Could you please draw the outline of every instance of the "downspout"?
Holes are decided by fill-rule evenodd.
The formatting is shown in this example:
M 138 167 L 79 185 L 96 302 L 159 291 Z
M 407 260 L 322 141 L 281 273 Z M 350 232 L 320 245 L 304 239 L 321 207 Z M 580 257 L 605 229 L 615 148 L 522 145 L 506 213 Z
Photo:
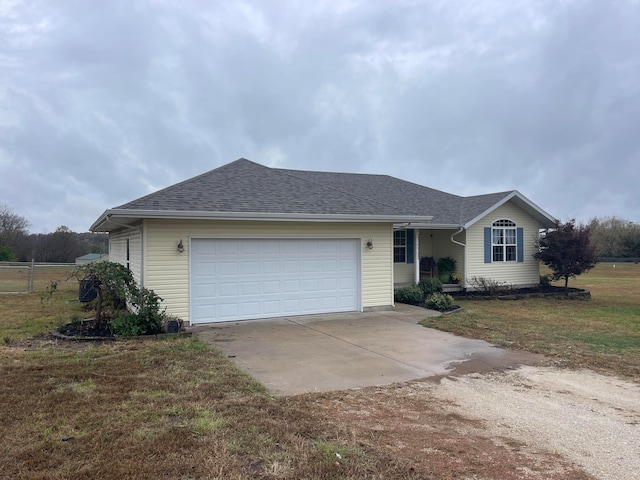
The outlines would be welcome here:
M 144 287 L 144 250 L 143 252 L 144 245 L 143 232 L 144 234 L 143 226 L 134 227 L 132 226 L 119 223 L 112 219 L 110 215 L 107 215 L 106 220 L 112 223 L 117 226 L 124 228 L 125 230 L 134 231 L 140 231 L 140 256 L 141 267 L 140 274 L 140 287 Z
M 466 244 L 464 244 L 454 239 L 454 235 L 455 236 L 461 233 L 465 230 L 464 226 L 461 226 L 459 230 L 453 233 L 450 238 L 451 242 L 455 244 L 459 245 L 463 247 L 464 270 L 463 286 L 466 288 L 466 283 L 467 265 Z
M 415 274 L 414 278 L 415 282 L 413 283 L 418 284 L 420 281 L 420 263 L 419 258 L 420 260 L 419 249 L 419 229 L 414 229 L 414 256 Z

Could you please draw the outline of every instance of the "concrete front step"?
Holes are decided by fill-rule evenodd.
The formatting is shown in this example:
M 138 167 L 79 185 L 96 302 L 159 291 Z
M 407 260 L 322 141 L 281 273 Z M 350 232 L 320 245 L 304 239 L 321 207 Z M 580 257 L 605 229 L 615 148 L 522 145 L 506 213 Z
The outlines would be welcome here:
M 462 286 L 459 284 L 443 284 L 443 293 L 456 292 L 462 291 Z

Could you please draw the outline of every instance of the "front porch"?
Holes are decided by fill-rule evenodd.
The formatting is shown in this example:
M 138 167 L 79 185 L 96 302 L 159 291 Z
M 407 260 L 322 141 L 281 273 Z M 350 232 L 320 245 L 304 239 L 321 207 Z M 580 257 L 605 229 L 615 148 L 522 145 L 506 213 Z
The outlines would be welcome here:
M 394 230 L 394 288 L 417 284 L 423 278 L 439 278 L 443 284 L 443 291 L 448 292 L 460 291 L 464 289 L 466 244 L 466 232 L 461 229 L 412 228 L 396 226 Z M 449 274 L 455 274 L 461 280 L 457 283 L 449 282 L 449 275 L 442 275 L 447 272 L 439 272 L 437 266 L 438 260 L 447 257 L 453 259 L 455 266 Z

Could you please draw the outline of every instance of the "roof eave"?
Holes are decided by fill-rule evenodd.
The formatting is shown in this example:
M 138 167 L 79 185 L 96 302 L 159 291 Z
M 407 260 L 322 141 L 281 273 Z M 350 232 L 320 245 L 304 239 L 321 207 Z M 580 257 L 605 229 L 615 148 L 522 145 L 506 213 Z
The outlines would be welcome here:
M 90 231 L 97 231 L 106 232 L 116 229 L 143 219 L 188 220 L 224 220 L 261 221 L 328 222 L 375 223 L 379 222 L 388 223 L 402 223 L 425 222 L 431 220 L 433 216 L 399 215 L 365 215 L 343 214 L 319 214 L 285 213 L 237 212 L 215 212 L 181 211 L 134 210 L 128 209 L 111 209 L 104 212 L 90 227 Z

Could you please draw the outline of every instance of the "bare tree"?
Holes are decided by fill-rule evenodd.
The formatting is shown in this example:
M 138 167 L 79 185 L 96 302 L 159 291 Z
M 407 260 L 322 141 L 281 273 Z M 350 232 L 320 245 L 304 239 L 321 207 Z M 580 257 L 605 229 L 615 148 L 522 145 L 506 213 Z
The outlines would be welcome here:
M 0 205 L 0 248 L 4 253 L 4 255 L 7 259 L 15 256 L 16 242 L 25 237 L 28 233 L 29 221 L 25 218 L 12 212 L 7 205 Z

